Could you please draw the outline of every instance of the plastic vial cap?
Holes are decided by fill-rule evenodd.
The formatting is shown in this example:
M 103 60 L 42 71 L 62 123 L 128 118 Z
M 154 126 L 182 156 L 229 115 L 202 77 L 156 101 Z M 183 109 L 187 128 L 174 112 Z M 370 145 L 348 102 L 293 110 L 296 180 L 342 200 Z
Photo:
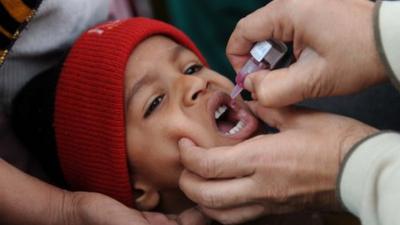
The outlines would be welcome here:
M 263 60 L 269 65 L 269 69 L 273 69 L 279 61 L 285 54 L 287 51 L 287 46 L 282 42 L 277 40 L 271 39 L 267 41 L 261 41 L 256 43 L 251 50 L 250 53 L 254 59 L 260 62 Z

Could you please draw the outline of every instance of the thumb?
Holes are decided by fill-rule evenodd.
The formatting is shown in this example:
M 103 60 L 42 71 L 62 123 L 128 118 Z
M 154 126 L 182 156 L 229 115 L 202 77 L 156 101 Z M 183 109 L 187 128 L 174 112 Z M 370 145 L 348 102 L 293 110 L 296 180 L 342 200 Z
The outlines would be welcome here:
M 278 108 L 271 108 L 265 107 L 261 105 L 256 101 L 248 101 L 250 102 L 246 102 L 252 112 L 260 119 L 266 123 L 270 126 L 276 128 L 281 131 L 286 129 L 287 125 L 290 120 L 292 113 L 291 114 L 291 109 L 290 107 Z
M 179 225 L 207 225 L 211 223 L 211 220 L 204 215 L 199 209 L 195 208 L 191 208 L 191 209 L 186 210 L 182 213 L 179 215 L 178 220 Z
M 248 76 L 245 81 L 245 88 L 252 92 L 253 97 L 263 106 L 270 107 L 280 107 L 285 106 L 302 101 L 306 98 L 318 96 L 321 84 L 319 83 L 320 79 L 315 79 L 319 76 L 318 69 L 318 56 L 312 49 L 305 49 L 301 54 L 297 62 L 296 62 L 289 67 L 270 71 L 266 70 L 258 71 Z

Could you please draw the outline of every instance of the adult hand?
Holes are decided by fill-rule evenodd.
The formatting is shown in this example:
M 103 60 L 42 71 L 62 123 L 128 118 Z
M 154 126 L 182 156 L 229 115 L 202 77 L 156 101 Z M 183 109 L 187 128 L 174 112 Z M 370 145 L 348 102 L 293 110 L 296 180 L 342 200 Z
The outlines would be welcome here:
M 165 215 L 158 213 L 140 212 L 130 208 L 107 196 L 101 194 L 84 192 L 68 192 L 43 182 L 20 171 L 0 158 L 0 197 L 1 201 L 0 208 L 0 224 L 21 224 L 28 225 L 32 224 L 53 225 L 83 225 L 87 224 L 94 225 L 158 225 L 206 225 L 208 219 L 200 212 L 196 209 L 190 209 L 177 216 Z
M 130 224 L 141 225 L 204 225 L 208 223 L 208 219 L 198 210 L 194 208 L 185 211 L 179 215 L 165 215 L 161 213 L 151 212 L 140 212 L 127 207 L 115 200 L 101 194 L 80 192 L 72 193 L 72 204 L 74 208 L 71 215 L 65 218 L 69 222 L 66 224 L 91 224 L 114 225 L 126 225 Z
M 309 98 L 347 94 L 352 93 L 385 80 L 384 67 L 378 55 L 374 40 L 373 27 L 373 14 L 374 2 L 362 0 L 343 0 L 339 1 L 319 0 L 296 1 L 292 0 L 276 0 L 257 10 L 239 21 L 228 42 L 226 52 L 229 60 L 237 72 L 248 58 L 249 52 L 254 42 L 273 38 L 288 42 L 293 42 L 296 61 L 290 67 L 271 71 L 263 70 L 248 76 L 245 81 L 245 88 L 252 92 L 254 98 L 258 100 L 261 105 L 272 107 L 278 107 L 288 105 Z
M 340 163 L 347 152 L 356 142 L 376 131 L 376 129 L 352 119 L 346 117 L 303 109 L 290 108 L 274 109 L 265 108 L 253 102 L 249 104 L 253 112 L 270 125 L 279 129 L 280 133 L 258 136 L 234 146 L 206 149 L 196 146 L 186 138 L 179 141 L 181 160 L 185 169 L 180 178 L 180 187 L 190 199 L 199 204 L 205 214 L 225 224 L 237 223 L 253 219 L 265 214 L 277 214 L 309 209 L 337 209 L 338 205 L 335 196 L 336 182 Z

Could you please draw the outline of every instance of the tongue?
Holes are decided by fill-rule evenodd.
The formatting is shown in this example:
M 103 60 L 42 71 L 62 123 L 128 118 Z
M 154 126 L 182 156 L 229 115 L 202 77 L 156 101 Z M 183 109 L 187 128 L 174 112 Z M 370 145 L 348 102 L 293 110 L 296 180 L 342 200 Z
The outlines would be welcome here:
M 218 121 L 217 124 L 218 128 L 222 133 L 226 133 L 233 128 L 235 124 L 231 122 L 227 121 Z

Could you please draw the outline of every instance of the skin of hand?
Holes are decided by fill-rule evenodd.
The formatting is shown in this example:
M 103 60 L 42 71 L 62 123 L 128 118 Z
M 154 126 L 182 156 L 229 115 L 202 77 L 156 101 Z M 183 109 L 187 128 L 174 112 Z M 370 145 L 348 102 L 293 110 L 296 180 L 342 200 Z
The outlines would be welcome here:
M 181 225 L 203 225 L 208 224 L 208 220 L 197 208 L 189 209 L 177 216 L 165 215 L 160 213 L 142 212 L 129 208 L 115 200 L 107 196 L 101 194 L 84 192 L 69 192 L 43 182 L 22 172 L 0 159 L 0 224 L 20 225 L 18 224 L 29 225 L 39 224 L 44 225 L 50 224 L 53 225 L 83 225 L 88 224 L 95 225 L 99 224 L 106 225 Z
M 245 80 L 245 88 L 252 92 L 253 98 L 258 100 L 263 105 L 269 107 L 282 107 L 309 98 L 338 95 L 350 94 L 370 86 L 387 80 L 384 67 L 379 57 L 375 44 L 373 25 L 373 16 L 374 2 L 362 0 L 341 0 L 337 1 L 323 0 L 276 0 L 250 14 L 239 21 L 227 44 L 226 53 L 235 70 L 238 71 L 249 57 L 249 51 L 255 42 L 272 38 L 293 43 L 295 62 L 289 67 L 271 71 L 265 70 L 249 75 Z
M 71 194 L 73 195 L 71 204 L 75 206 L 72 215 L 76 215 L 65 218 L 77 219 L 74 221 L 70 221 L 66 224 L 95 224 L 118 225 L 126 224 L 145 225 L 205 225 L 209 223 L 209 219 L 204 216 L 204 214 L 197 209 L 193 208 L 186 210 L 179 215 L 166 215 L 161 213 L 151 212 L 142 212 L 129 208 L 109 197 L 95 193 L 76 192 Z
M 312 209 L 325 210 L 340 210 L 339 204 L 335 198 L 336 184 L 340 165 L 344 157 L 351 147 L 363 138 L 377 131 L 376 129 L 347 117 L 304 109 L 294 108 L 285 108 L 275 109 L 263 107 L 255 102 L 250 102 L 249 106 L 253 112 L 268 124 L 279 129 L 279 133 L 258 136 L 233 146 L 207 149 L 198 147 L 188 139 L 181 139 L 179 143 L 181 157 L 181 161 L 185 168 L 180 178 L 180 187 L 190 199 L 199 204 L 205 214 L 225 224 L 239 223 L 253 219 L 263 215 L 279 214 Z

